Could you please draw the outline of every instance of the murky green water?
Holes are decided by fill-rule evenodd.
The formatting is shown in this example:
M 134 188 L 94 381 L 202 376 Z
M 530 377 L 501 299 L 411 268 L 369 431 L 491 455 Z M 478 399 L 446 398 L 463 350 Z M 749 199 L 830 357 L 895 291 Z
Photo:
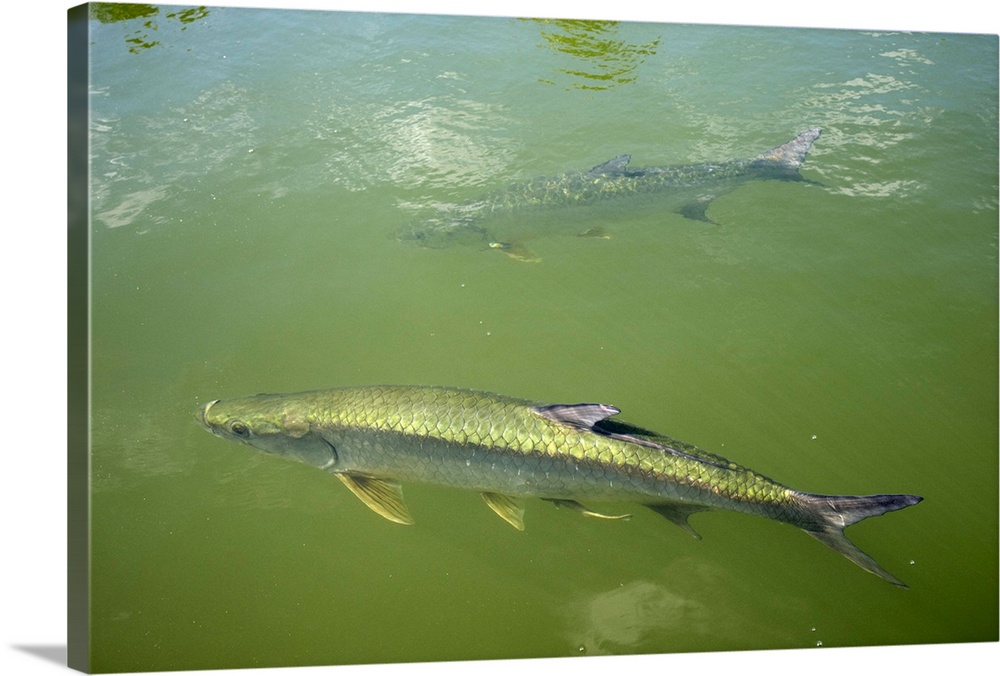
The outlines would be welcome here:
M 997 38 L 986 36 L 535 21 L 147 6 L 142 17 L 107 13 L 92 21 L 93 500 L 92 657 L 96 671 L 121 671 L 997 640 Z M 417 525 L 407 528 L 379 519 L 330 476 L 216 440 L 194 422 L 196 405 L 221 397 L 372 383 L 448 384 L 555 402 L 598 401 L 619 405 L 628 419 L 726 455 L 798 489 L 829 493 L 910 492 L 926 497 L 920 506 L 854 526 L 850 537 L 912 589 L 890 587 L 791 527 L 728 512 L 695 516 L 700 542 L 645 509 L 626 523 L 589 520 L 540 502 L 530 504 L 524 534 L 501 522 L 473 493 L 423 486 L 405 487 Z M 714 224 L 692 221 L 643 201 L 594 210 L 545 211 L 517 216 L 519 231 L 541 263 L 522 263 L 480 245 L 424 249 L 394 238 L 413 219 L 522 179 L 588 168 L 626 151 L 639 166 L 752 156 L 814 125 L 824 128 L 802 172 L 811 182 L 751 182 L 720 198 L 707 211 Z M 600 225 L 610 239 L 570 236 Z

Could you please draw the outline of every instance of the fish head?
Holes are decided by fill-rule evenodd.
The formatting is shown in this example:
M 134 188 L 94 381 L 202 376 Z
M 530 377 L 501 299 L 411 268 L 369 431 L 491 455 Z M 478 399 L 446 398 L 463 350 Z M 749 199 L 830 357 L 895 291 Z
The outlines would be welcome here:
M 262 451 L 328 470 L 336 466 L 338 458 L 336 449 L 319 434 L 313 431 L 304 407 L 289 399 L 276 395 L 259 395 L 237 399 L 212 401 L 199 408 L 196 418 L 203 427 L 214 435 L 227 440 L 250 446 Z

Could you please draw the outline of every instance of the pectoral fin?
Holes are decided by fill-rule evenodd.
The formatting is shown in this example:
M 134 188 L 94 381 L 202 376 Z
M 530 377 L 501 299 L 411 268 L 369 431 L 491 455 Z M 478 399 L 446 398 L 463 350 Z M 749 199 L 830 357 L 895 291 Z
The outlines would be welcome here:
M 483 492 L 482 496 L 487 505 L 502 518 L 517 529 L 523 532 L 524 528 L 523 516 L 524 514 L 524 503 L 521 499 L 498 493 Z
M 402 488 L 398 483 L 387 480 L 357 475 L 343 474 L 337 473 L 337 477 L 366 505 L 376 513 L 391 521 L 411 526 L 414 522 L 404 501 L 402 493 Z
M 631 518 L 632 514 L 612 515 L 607 515 L 595 512 L 586 507 L 580 503 L 573 500 L 557 499 L 545 499 L 553 503 L 558 507 L 565 507 L 573 510 L 585 516 L 604 519 L 615 520 L 626 520 Z

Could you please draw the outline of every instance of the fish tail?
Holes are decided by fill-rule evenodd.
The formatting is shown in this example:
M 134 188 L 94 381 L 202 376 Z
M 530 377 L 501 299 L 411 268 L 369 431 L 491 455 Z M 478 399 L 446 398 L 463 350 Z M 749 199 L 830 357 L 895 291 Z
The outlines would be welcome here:
M 792 174 L 796 173 L 803 163 L 814 142 L 821 134 L 821 128 L 814 128 L 798 134 L 793 140 L 762 153 L 754 159 Z
M 795 493 L 797 500 L 813 517 L 813 523 L 800 525 L 808 534 L 840 553 L 860 567 L 899 587 L 908 588 L 903 582 L 883 569 L 868 555 L 851 542 L 844 534 L 844 529 L 864 519 L 912 506 L 924 499 L 916 495 L 898 494 L 859 496 L 835 496 Z

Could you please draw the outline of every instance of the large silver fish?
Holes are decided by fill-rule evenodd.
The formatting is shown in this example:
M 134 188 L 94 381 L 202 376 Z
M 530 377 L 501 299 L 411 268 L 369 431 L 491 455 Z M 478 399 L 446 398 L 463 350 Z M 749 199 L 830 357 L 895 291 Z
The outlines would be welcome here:
M 922 498 L 905 494 L 854 496 L 821 495 L 796 491 L 714 453 L 631 424 L 612 419 L 620 410 L 605 404 L 545 404 L 482 392 L 440 387 L 376 386 L 257 396 L 208 402 L 197 413 L 198 421 L 212 434 L 322 469 L 337 477 L 372 510 L 392 522 L 413 524 L 402 494 L 401 482 L 423 482 L 478 491 L 492 510 L 513 526 L 522 530 L 526 498 L 541 498 L 597 518 L 628 518 L 599 514 L 580 503 L 589 500 L 632 502 L 646 505 L 697 537 L 688 522 L 689 515 L 712 508 L 758 515 L 796 526 L 868 571 L 897 586 L 906 586 L 848 540 L 843 529 L 861 520 L 914 505 Z
M 495 235 L 496 225 L 489 222 L 491 218 L 504 215 L 517 216 L 524 210 L 584 206 L 645 195 L 654 196 L 657 208 L 678 212 L 693 220 L 709 221 L 705 211 L 714 199 L 751 180 L 802 180 L 799 170 L 821 130 L 814 128 L 798 134 L 793 140 L 749 158 L 697 164 L 638 168 L 630 167 L 631 155 L 619 155 L 584 172 L 574 172 L 552 177 L 541 177 L 511 185 L 506 189 L 489 193 L 475 200 L 443 208 L 439 215 L 406 225 L 398 233 L 399 239 L 413 242 L 423 247 L 438 248 L 455 244 L 465 244 L 500 250 L 522 260 L 533 260 L 519 243 Z

